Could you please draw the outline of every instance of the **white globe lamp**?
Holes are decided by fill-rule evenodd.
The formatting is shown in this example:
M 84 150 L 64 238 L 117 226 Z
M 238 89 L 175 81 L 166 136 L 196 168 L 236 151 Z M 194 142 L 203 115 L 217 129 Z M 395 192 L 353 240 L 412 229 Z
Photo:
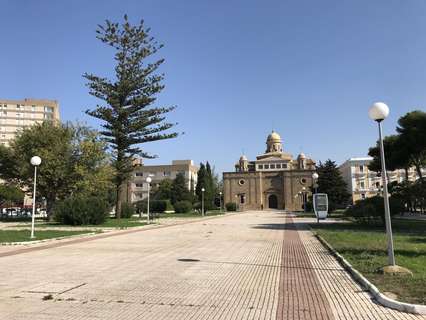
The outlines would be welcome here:
M 379 121 L 379 122 L 385 119 L 389 114 L 389 108 L 385 103 L 381 102 L 375 102 L 370 108 L 368 112 L 369 118 L 375 121 Z
M 30 163 L 34 166 L 39 166 L 41 163 L 41 158 L 38 156 L 33 156 L 30 161 Z

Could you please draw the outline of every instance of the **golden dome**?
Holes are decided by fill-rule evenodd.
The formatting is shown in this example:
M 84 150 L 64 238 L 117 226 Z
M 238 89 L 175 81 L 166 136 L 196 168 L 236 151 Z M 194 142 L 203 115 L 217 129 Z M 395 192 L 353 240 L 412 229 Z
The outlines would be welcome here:
M 268 135 L 267 140 L 269 142 L 281 142 L 281 138 L 279 134 L 274 131 L 272 131 L 272 133 Z

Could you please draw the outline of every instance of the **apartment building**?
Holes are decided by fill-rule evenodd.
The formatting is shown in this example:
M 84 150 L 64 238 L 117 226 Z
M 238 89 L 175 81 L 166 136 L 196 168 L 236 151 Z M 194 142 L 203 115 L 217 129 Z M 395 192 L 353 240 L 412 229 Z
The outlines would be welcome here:
M 360 157 L 349 159 L 339 166 L 339 169 L 344 179 L 347 184 L 348 190 L 351 194 L 353 203 L 359 200 L 374 196 L 381 194 L 383 185 L 381 176 L 377 172 L 368 170 L 368 165 L 374 159 L 371 157 Z M 405 170 L 401 169 L 393 171 L 387 171 L 388 182 L 403 182 L 406 178 Z M 414 168 L 413 167 L 408 170 L 408 180 L 412 182 L 419 178 Z
M 189 191 L 192 183 L 195 189 L 197 182 L 198 167 L 194 165 L 192 160 L 173 160 L 171 165 L 144 165 L 141 160 L 134 161 L 135 168 L 132 177 L 127 186 L 127 197 L 129 202 L 135 202 L 146 198 L 148 194 L 148 184 L 146 181 L 147 176 L 152 178 L 151 186 L 158 185 L 162 180 L 167 179 L 172 180 L 176 178 L 176 175 L 180 173 L 184 175 Z
M 17 132 L 23 128 L 32 125 L 36 123 L 40 123 L 46 120 L 60 120 L 59 109 L 59 105 L 56 100 L 34 99 L 10 100 L 0 99 L 0 144 L 8 146 L 10 141 L 13 140 Z

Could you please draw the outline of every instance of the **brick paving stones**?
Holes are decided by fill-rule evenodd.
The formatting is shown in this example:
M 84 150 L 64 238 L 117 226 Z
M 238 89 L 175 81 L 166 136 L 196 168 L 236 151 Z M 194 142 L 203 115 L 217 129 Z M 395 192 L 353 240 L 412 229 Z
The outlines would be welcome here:
M 0 257 L 0 264 L 3 274 L 0 280 L 0 319 L 89 319 L 247 319 L 426 319 L 425 317 L 401 313 L 378 305 L 359 287 L 312 235 L 298 219 L 296 223 L 282 212 L 249 212 L 241 214 L 142 231 L 122 233 L 89 241 L 82 241 Z

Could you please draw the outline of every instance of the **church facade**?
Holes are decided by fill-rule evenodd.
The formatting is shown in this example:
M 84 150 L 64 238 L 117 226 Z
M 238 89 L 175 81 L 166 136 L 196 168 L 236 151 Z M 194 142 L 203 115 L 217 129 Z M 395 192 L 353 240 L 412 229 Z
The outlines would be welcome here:
M 235 172 L 223 172 L 224 203 L 235 202 L 241 211 L 248 210 L 279 209 L 293 211 L 299 211 L 303 210 L 303 205 L 311 191 L 314 182 L 312 176 L 315 171 L 315 162 L 307 157 L 302 153 L 294 160 L 292 155 L 283 151 L 282 143 L 280 135 L 273 131 L 268 135 L 266 143 L 267 147 L 265 153 L 256 157 L 256 160 L 250 162 L 243 154 L 235 165 Z

